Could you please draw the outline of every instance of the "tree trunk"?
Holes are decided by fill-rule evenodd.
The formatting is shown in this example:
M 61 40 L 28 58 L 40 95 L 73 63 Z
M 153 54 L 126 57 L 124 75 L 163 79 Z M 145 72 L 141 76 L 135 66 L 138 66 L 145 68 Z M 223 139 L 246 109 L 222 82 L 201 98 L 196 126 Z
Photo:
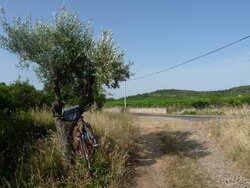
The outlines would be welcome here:
M 73 145 L 73 130 L 74 128 L 71 123 L 66 122 L 61 120 L 61 118 L 59 117 L 55 117 L 55 122 L 57 130 L 59 141 L 60 146 L 62 154 L 64 158 L 65 163 L 67 166 L 71 166 L 75 164 L 75 151 Z M 53 84 L 53 88 L 55 96 L 55 101 L 52 106 L 54 116 L 60 116 L 62 113 L 62 101 L 60 85 L 58 78 L 55 76 L 54 75 Z
M 73 144 L 73 132 L 74 126 L 73 128 L 72 123 L 65 122 L 60 119 L 61 118 L 56 118 L 55 122 L 56 124 L 57 131 L 61 150 L 66 165 L 69 166 L 75 165 L 75 150 Z
M 94 102 L 94 97 L 93 88 L 94 82 L 94 78 L 90 78 L 89 80 L 83 79 L 82 82 L 82 87 L 80 101 L 80 107 L 83 108 L 86 106 L 92 105 Z

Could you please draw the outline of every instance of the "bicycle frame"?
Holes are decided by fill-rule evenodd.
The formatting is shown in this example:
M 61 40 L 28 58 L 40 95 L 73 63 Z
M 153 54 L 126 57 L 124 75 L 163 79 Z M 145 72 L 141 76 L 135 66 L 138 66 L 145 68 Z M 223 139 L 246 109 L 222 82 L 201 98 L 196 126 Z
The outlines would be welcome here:
M 77 139 L 78 143 L 77 144 L 77 148 L 79 148 L 81 140 L 84 143 L 82 143 L 85 147 L 87 155 L 88 154 L 90 154 L 89 150 L 89 146 L 90 144 L 88 143 L 88 139 L 87 141 L 85 134 L 84 136 L 85 130 L 84 132 L 86 124 L 83 118 L 83 117 L 82 115 L 77 123 L 76 121 L 75 123 L 74 121 L 73 126 L 78 128 L 76 129 L 77 135 Z M 78 122 L 80 122 L 82 122 L 82 132 L 79 127 Z M 79 154 L 82 154 L 82 151 L 80 150 L 81 153 Z
M 78 140 L 77 144 L 77 148 L 80 148 L 79 151 L 82 156 L 84 154 L 80 145 L 80 143 L 81 141 L 84 146 L 84 148 L 87 154 L 89 155 L 90 154 L 89 149 L 88 143 L 86 141 L 83 137 L 83 135 L 80 130 L 81 129 L 77 128 L 77 142 Z

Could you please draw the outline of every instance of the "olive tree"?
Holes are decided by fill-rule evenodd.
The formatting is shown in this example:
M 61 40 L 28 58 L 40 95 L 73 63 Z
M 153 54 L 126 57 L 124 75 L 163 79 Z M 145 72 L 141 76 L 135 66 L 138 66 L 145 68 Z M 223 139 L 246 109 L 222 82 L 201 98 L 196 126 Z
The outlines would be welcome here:
M 113 38 L 111 31 L 103 30 L 99 37 L 94 38 L 91 24 L 86 24 L 80 19 L 78 14 L 70 10 L 63 7 L 60 13 L 54 13 L 50 21 L 44 22 L 40 20 L 32 21 L 30 17 L 26 17 L 23 21 L 20 17 L 15 18 L 9 23 L 2 8 L 1 13 L 1 24 L 3 28 L 4 34 L 0 35 L 0 44 L 2 48 L 18 56 L 20 60 L 19 64 L 24 67 L 35 64 L 35 70 L 39 79 L 46 84 L 51 85 L 55 96 L 55 100 L 52 106 L 53 113 L 57 116 L 61 115 L 62 111 L 62 90 L 66 90 L 77 96 L 80 96 L 80 107 L 93 104 L 94 100 L 94 96 L 103 91 L 103 87 L 111 88 L 115 88 L 119 87 L 119 82 L 128 79 L 130 76 L 129 68 L 131 63 L 125 61 L 124 57 L 125 53 L 121 51 Z M 57 129 L 61 150 L 67 164 L 74 164 L 74 151 L 72 142 L 73 136 L 73 128 L 56 116 L 55 121 Z

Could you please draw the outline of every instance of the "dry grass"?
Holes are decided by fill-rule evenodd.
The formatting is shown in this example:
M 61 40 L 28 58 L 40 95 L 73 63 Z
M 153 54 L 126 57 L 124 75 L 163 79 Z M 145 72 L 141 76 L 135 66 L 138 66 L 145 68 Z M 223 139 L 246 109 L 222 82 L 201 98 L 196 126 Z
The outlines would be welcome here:
M 32 109 L 30 110 L 29 113 L 32 119 L 36 122 L 38 122 L 42 124 L 53 124 L 54 122 L 52 115 L 52 113 L 49 109 L 48 107 L 44 106 L 43 108 L 39 109 L 40 108 Z
M 95 132 L 98 137 L 98 141 L 100 145 L 100 151 L 104 153 L 107 157 L 110 162 L 109 166 L 110 170 L 110 175 L 114 177 L 111 179 L 115 180 L 108 186 L 110 187 L 118 187 L 122 180 L 124 184 L 126 180 L 123 179 L 124 175 L 130 171 L 130 167 L 127 165 L 130 155 L 134 153 L 135 145 L 135 140 L 138 134 L 138 130 L 132 125 L 134 118 L 131 114 L 125 112 L 121 113 L 108 113 L 96 111 L 94 112 L 86 113 L 85 118 L 88 122 L 90 122 Z
M 132 125 L 132 123 L 135 117 L 134 117 L 130 114 L 125 112 L 123 113 L 108 113 L 100 112 L 96 112 L 86 113 L 85 118 L 87 121 L 91 123 L 94 129 L 96 134 L 100 136 L 99 142 L 101 145 L 107 147 L 113 139 L 113 141 L 115 141 L 118 147 L 127 152 L 132 152 L 134 144 L 134 140 L 138 134 L 138 132 L 136 128 Z
M 211 120 L 203 123 L 202 126 L 209 131 L 209 133 L 216 141 L 221 147 L 221 149 L 225 152 L 227 157 L 231 160 L 236 162 L 239 166 L 240 167 L 245 170 L 246 174 L 249 178 L 250 176 L 250 120 L 248 119 L 229 119 L 225 120 Z
M 19 164 L 17 171 L 13 173 L 13 179 L 11 180 L 1 179 L 0 185 L 4 187 L 116 187 L 125 181 L 124 177 L 130 167 L 127 165 L 129 156 L 133 152 L 135 144 L 134 141 L 137 133 L 136 129 L 132 126 L 133 117 L 126 113 L 112 113 L 90 112 L 86 114 L 86 120 L 91 123 L 97 136 L 100 148 L 91 158 L 92 170 L 90 174 L 85 167 L 85 161 L 78 156 L 76 161 L 76 165 L 73 169 L 69 169 L 63 165 L 63 161 L 59 147 L 56 133 L 52 130 L 48 136 L 39 139 L 35 141 L 30 145 L 26 147 Z M 54 123 L 50 113 L 45 109 L 41 110 L 31 110 L 29 113 L 33 120 L 40 126 Z
M 238 107 L 230 107 L 212 108 L 198 109 L 192 108 L 184 109 L 180 111 L 176 112 L 172 112 L 175 114 L 185 114 L 202 115 L 217 115 L 234 116 L 249 116 L 250 114 L 250 110 L 249 106 L 245 105 L 246 106 Z
M 167 166 L 166 173 L 166 187 L 172 188 L 176 187 L 181 188 L 181 187 L 185 188 L 188 187 L 193 188 L 197 188 L 204 187 L 202 188 L 208 187 L 209 184 L 196 169 L 196 166 L 194 161 L 180 154 L 176 155 L 173 155 L 169 157 L 168 158 L 166 166 Z

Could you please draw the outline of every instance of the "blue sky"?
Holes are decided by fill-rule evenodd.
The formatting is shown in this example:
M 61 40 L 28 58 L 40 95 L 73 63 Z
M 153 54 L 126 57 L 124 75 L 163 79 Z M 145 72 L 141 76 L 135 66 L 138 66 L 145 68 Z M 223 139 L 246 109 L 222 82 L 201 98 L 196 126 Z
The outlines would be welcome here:
M 45 21 L 49 20 L 53 11 L 59 11 L 63 3 L 68 7 L 79 12 L 80 17 L 86 21 L 91 21 L 96 35 L 100 32 L 101 28 L 110 29 L 114 32 L 114 37 L 122 49 L 126 49 L 126 59 L 133 62 L 132 71 L 136 73 L 135 77 L 137 77 L 157 71 L 183 62 L 234 41 L 250 34 L 250 0 L 202 0 L 171 0 L 173 1 L 163 0 L 154 1 L 146 0 L 65 0 L 45 0 L 41 1 L 27 0 L 0 0 L 0 6 L 4 8 L 7 16 L 10 20 L 13 16 L 19 16 L 24 17 L 29 14 L 34 18 L 41 18 Z M 159 89 L 173 89 L 214 90 L 250 84 L 250 78 L 249 74 L 250 66 L 250 39 L 249 39 L 216 53 L 181 67 L 160 74 L 155 76 L 135 81 L 129 81 L 127 84 L 127 95 L 148 92 Z M 31 83 L 41 90 L 42 84 L 38 82 L 35 75 L 32 70 L 24 71 L 16 67 L 18 60 L 16 56 L 0 49 L 0 81 L 9 83 L 17 79 L 19 74 L 24 81 L 28 77 Z M 115 97 L 123 97 L 123 83 L 121 83 L 121 89 L 108 90 Z

